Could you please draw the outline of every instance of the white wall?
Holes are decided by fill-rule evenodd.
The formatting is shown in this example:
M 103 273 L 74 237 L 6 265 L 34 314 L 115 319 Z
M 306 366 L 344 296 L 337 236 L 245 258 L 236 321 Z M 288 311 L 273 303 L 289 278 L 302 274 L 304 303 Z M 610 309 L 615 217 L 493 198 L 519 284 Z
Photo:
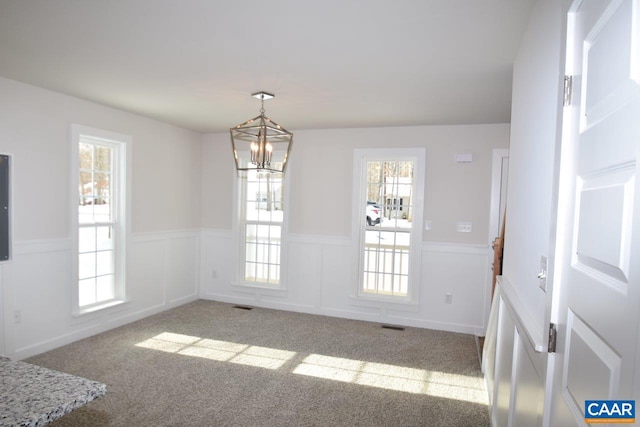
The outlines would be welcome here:
M 539 287 L 538 276 L 541 256 L 549 257 L 550 239 L 552 235 L 553 193 L 555 170 L 555 153 L 558 134 L 562 97 L 561 87 L 563 74 L 561 64 L 562 41 L 564 37 L 560 1 L 540 0 L 535 5 L 514 66 L 514 73 L 509 176 L 503 268 L 502 274 L 512 285 L 523 303 L 523 307 L 535 321 L 534 327 L 542 332 L 545 328 L 545 309 L 547 296 Z
M 12 260 L 0 264 L 0 311 L 0 326 L 5 340 L 0 340 L 0 352 L 15 358 L 26 357 L 196 298 L 200 217 L 200 167 L 201 135 L 152 120 L 0 77 L 0 152 L 11 155 L 12 161 L 11 209 L 13 252 Z M 80 317 L 71 317 L 72 261 L 70 219 L 75 214 L 70 206 L 70 183 L 73 167 L 70 163 L 70 128 L 72 123 L 93 127 L 132 136 L 132 178 L 131 234 L 127 250 L 127 294 L 130 302 L 116 308 Z M 22 322 L 14 323 L 14 314 L 19 311 Z
M 488 328 L 492 332 L 483 363 L 486 381 L 492 402 L 491 412 L 492 424 L 498 426 L 544 426 L 544 402 L 546 390 L 547 360 L 548 302 L 553 284 L 549 281 L 546 294 L 539 286 L 538 276 L 541 255 L 547 256 L 551 267 L 555 228 L 554 217 L 554 191 L 557 160 L 555 156 L 559 145 L 563 66 L 566 6 L 556 0 L 538 0 L 535 4 L 522 41 L 514 67 L 511 134 L 505 241 L 502 276 L 499 280 L 494 308 L 498 314 Z
M 287 177 L 290 181 L 289 224 L 288 262 L 286 267 L 287 287 L 285 291 L 257 290 L 234 286 L 234 254 L 230 252 L 232 238 L 232 214 L 233 166 L 228 134 L 205 134 L 203 149 L 202 239 L 200 297 L 290 310 L 406 325 L 482 334 L 488 314 L 491 250 L 487 245 L 489 221 L 493 149 L 508 147 L 509 126 L 505 124 L 490 125 L 349 129 L 296 131 Z M 418 303 L 413 305 L 366 303 L 354 297 L 354 283 L 357 248 L 351 233 L 353 158 L 355 148 L 426 147 L 425 220 L 432 220 L 432 230 L 423 233 Z M 473 233 L 456 232 L 456 221 L 472 221 Z M 455 163 L 456 153 L 473 153 L 474 161 L 468 164 Z M 453 293 L 453 304 L 444 304 L 444 293 Z

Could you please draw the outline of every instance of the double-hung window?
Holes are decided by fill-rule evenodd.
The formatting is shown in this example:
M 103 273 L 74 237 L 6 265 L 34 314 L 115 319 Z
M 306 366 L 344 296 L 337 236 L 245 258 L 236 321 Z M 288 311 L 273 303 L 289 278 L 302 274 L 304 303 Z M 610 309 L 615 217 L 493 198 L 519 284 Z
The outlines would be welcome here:
M 423 202 L 424 168 L 424 155 L 421 149 L 402 149 L 398 150 L 356 150 L 354 170 L 361 172 L 355 176 L 354 194 L 356 194 L 354 212 L 354 229 L 357 233 L 359 263 L 358 296 L 366 298 L 383 299 L 398 301 L 416 301 L 417 295 L 414 283 L 418 283 L 421 243 L 422 239 L 421 230 Z
M 284 175 L 280 173 L 266 172 L 254 170 L 250 170 L 238 178 L 238 184 L 240 203 L 239 228 L 240 252 L 239 275 L 241 284 L 277 288 L 281 288 L 283 284 L 281 271 L 282 259 L 282 242 L 284 223 Z
M 73 187 L 77 193 L 74 223 L 76 249 L 74 307 L 77 314 L 91 311 L 118 303 L 125 299 L 124 276 L 125 219 L 126 157 L 128 137 L 74 125 L 72 134 L 75 171 Z

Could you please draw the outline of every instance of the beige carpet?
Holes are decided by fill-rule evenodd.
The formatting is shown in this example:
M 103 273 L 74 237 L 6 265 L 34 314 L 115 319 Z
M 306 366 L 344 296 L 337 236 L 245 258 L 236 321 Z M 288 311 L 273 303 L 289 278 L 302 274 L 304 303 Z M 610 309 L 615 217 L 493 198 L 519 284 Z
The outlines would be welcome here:
M 479 366 L 474 336 L 407 327 L 402 331 L 381 328 L 380 324 L 264 309 L 243 310 L 228 304 L 201 300 L 31 358 L 26 361 L 108 384 L 106 395 L 54 422 L 51 426 L 488 426 L 489 422 L 486 393 Z

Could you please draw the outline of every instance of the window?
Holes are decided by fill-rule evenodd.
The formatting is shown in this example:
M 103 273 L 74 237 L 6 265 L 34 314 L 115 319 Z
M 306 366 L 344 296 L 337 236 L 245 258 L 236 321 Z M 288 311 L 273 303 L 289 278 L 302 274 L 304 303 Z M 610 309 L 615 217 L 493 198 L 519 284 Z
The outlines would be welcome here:
M 241 262 L 240 281 L 247 285 L 265 286 L 280 288 L 282 284 L 281 277 L 281 254 L 284 218 L 284 182 L 282 173 L 273 173 L 251 170 L 239 177 L 240 215 L 239 228 L 241 247 Z
M 124 301 L 124 268 L 125 216 L 126 144 L 128 138 L 98 130 L 75 126 L 73 130 L 74 162 L 76 166 L 74 189 L 77 194 L 75 220 L 77 259 L 75 271 L 77 277 L 74 307 L 78 314 L 91 311 Z
M 357 218 L 354 223 L 358 234 L 358 255 L 360 260 L 358 293 L 359 297 L 413 301 L 417 297 L 412 285 L 419 271 L 423 199 L 422 194 L 424 175 L 421 150 L 404 150 L 357 150 L 355 170 L 361 170 L 361 175 L 356 177 L 355 191 L 359 196 L 354 211 Z

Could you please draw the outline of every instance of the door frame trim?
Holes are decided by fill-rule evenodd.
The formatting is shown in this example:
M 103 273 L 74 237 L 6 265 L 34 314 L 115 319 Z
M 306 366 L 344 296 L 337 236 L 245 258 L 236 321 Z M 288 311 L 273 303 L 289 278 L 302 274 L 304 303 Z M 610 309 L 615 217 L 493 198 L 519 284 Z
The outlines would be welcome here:
M 490 247 L 494 239 L 499 236 L 501 224 L 499 222 L 502 179 L 505 175 L 505 173 L 502 169 L 503 160 L 509 157 L 509 149 L 493 149 L 492 162 L 491 194 L 488 243 Z

